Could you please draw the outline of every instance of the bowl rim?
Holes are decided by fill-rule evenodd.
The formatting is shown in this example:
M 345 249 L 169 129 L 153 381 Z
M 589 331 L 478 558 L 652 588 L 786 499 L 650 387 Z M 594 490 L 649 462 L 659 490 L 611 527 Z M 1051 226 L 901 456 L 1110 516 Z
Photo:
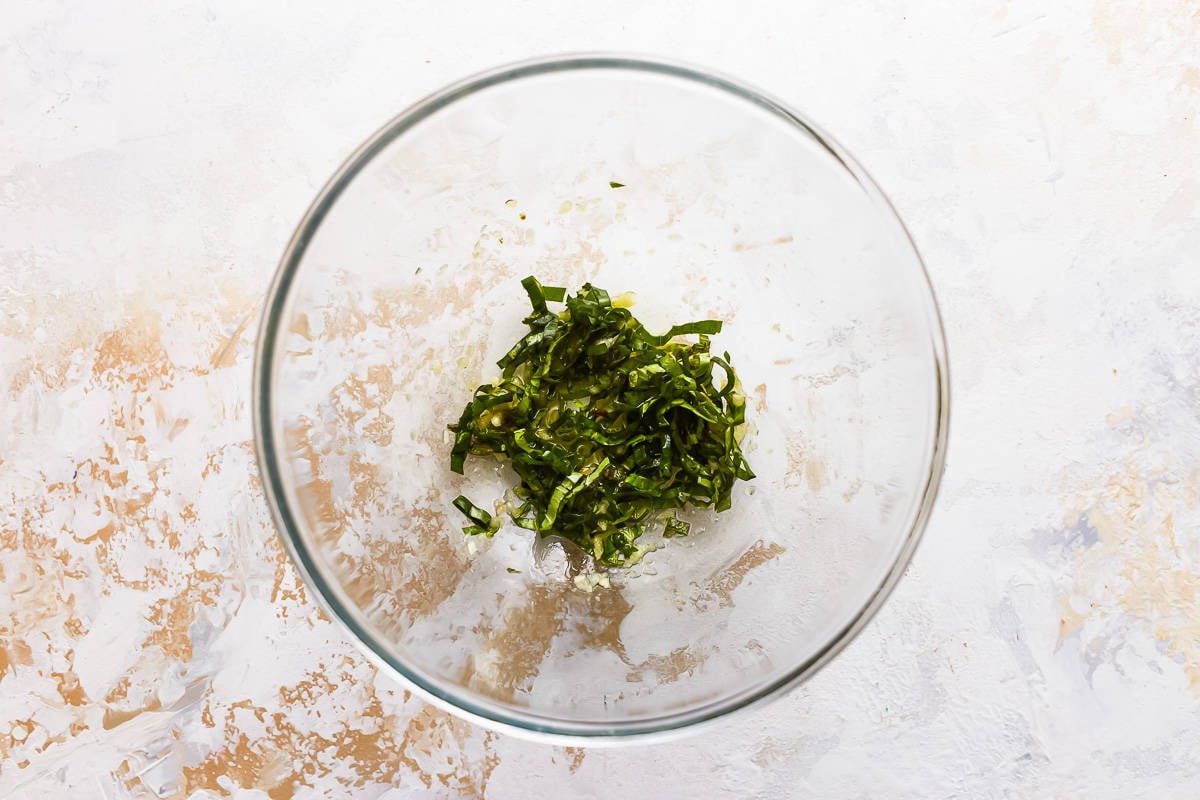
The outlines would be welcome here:
M 949 432 L 950 383 L 944 328 L 929 274 L 910 233 L 884 193 L 850 154 L 816 124 L 778 100 L 746 84 L 707 69 L 661 58 L 609 53 L 567 53 L 513 62 L 461 79 L 421 99 L 393 117 L 350 154 L 319 191 L 289 239 L 268 291 L 260 320 L 253 367 L 252 414 L 256 457 L 263 489 L 277 533 L 310 596 L 374 664 L 396 676 L 431 704 L 484 726 L 527 738 L 564 744 L 602 744 L 664 738 L 699 729 L 733 713 L 757 707 L 796 688 L 817 673 L 859 635 L 883 605 L 908 566 L 927 525 L 944 472 Z M 343 598 L 323 580 L 287 503 L 285 484 L 275 457 L 276 448 L 271 419 L 272 382 L 280 324 L 295 277 L 311 239 L 344 190 L 371 160 L 401 135 L 443 107 L 490 87 L 539 75 L 586 70 L 632 71 L 677 78 L 719 89 L 754 104 L 802 130 L 834 157 L 886 216 L 890 216 L 909 245 L 925 286 L 924 300 L 930 329 L 936 388 L 935 422 L 929 470 L 911 523 L 893 564 L 856 614 L 808 658 L 772 681 L 685 711 L 618 723 L 574 722 L 516 710 L 506 705 L 448 690 L 392 657 L 367 627 L 359 624 Z

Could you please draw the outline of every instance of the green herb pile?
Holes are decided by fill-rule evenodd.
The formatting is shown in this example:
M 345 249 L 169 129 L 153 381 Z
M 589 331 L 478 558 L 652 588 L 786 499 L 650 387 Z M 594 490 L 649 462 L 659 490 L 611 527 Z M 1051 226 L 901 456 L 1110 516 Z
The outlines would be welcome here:
M 754 478 L 738 443 L 746 405 L 728 355 L 711 354 L 709 336 L 721 332 L 722 322 L 710 320 L 677 325 L 662 335 L 653 335 L 620 303 L 614 304 L 606 291 L 586 283 L 575 296 L 566 297 L 564 288 L 542 286 L 534 277 L 522 281 L 534 310 L 524 321 L 530 330 L 497 364 L 503 372 L 495 382 L 478 387 L 457 423 L 448 427 L 455 433 L 450 469 L 461 474 L 467 455 L 499 454 L 508 459 L 522 481 L 514 491 L 521 505 L 506 504 L 511 519 L 520 527 L 569 539 L 606 566 L 632 565 L 644 554 L 635 543 L 648 526 L 661 521 L 665 537 L 687 535 L 690 526 L 670 512 L 690 506 L 728 509 L 735 480 Z M 491 536 L 501 522 L 460 494 L 453 504 L 472 522 L 463 532 Z M 546 304 L 563 302 L 566 309 L 556 313 Z M 675 339 L 697 334 L 694 343 Z

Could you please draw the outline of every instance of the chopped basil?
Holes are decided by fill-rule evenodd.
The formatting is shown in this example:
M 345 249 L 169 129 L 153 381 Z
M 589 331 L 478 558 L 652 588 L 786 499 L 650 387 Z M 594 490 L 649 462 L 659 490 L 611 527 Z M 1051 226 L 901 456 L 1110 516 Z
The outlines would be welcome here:
M 740 447 L 740 428 L 745 422 L 745 402 L 728 354 L 712 355 L 709 336 L 721 332 L 722 322 L 711 320 L 675 325 L 663 335 L 652 335 L 623 305 L 615 305 L 605 291 L 587 283 L 570 298 L 563 288 L 544 286 L 531 276 L 522 281 L 533 311 L 524 321 L 530 331 L 499 360 L 500 378 L 477 388 L 457 423 L 448 426 L 456 434 L 450 455 L 451 469 L 462 474 L 466 456 L 498 454 L 508 459 L 521 481 L 514 491 L 522 505 L 507 510 L 515 525 L 546 535 L 553 534 L 569 539 L 604 565 L 619 566 L 636 562 L 643 555 L 635 543 L 649 525 L 662 518 L 666 537 L 687 536 L 690 526 L 671 512 L 688 507 L 730 508 L 734 481 L 754 478 Z M 463 532 L 491 536 L 500 522 L 461 495 L 453 502 L 471 523 Z M 565 303 L 565 311 L 551 312 L 548 303 Z M 676 337 L 693 335 L 696 342 L 676 341 Z
M 474 505 L 464 496 L 460 495 L 453 501 L 453 505 L 461 511 L 473 524 L 463 529 L 464 533 L 473 534 L 484 533 L 490 538 L 499 526 L 498 522 L 486 511 Z

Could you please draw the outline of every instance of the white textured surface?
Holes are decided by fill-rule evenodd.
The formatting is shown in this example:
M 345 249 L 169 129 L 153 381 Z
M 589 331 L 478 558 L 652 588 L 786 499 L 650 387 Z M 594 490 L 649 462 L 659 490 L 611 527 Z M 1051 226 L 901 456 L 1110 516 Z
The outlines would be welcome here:
M 749 14 L 728 3 L 596 4 L 168 4 L 7 4 L 0 36 L 0 737 L 0 793 L 7 797 L 299 797 L 513 796 L 568 787 L 573 796 L 1064 797 L 1192 796 L 1200 771 L 1200 182 L 1200 13 L 1184 2 L 778 4 Z M 249 371 L 253 319 L 283 243 L 317 188 L 355 142 L 420 95 L 475 70 L 534 53 L 590 48 L 628 49 L 684 58 L 730 72 L 807 111 L 854 152 L 889 193 L 925 256 L 943 307 L 953 367 L 952 445 L 942 499 L 908 576 L 868 631 L 818 677 L 785 700 L 679 743 L 616 751 L 567 751 L 489 734 L 429 709 L 366 664 L 299 592 L 266 520 L 249 450 Z

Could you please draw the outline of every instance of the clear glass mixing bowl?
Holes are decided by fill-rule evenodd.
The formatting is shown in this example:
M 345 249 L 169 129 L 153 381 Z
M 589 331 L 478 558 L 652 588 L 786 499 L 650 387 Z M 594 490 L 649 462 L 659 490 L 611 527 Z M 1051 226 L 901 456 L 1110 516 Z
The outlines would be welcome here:
M 929 514 L 944 461 L 948 406 L 945 348 L 934 297 L 915 248 L 883 195 L 846 152 L 797 113 L 741 84 L 684 66 L 624 58 L 579 56 L 509 66 L 447 88 L 401 114 L 357 150 L 323 189 L 294 234 L 275 279 L 261 326 L 256 366 L 255 425 L 263 484 L 287 550 L 313 595 L 372 656 L 440 704 L 493 726 L 554 736 L 607 738 L 670 731 L 725 714 L 793 687 L 830 659 L 877 611 L 908 562 Z M 635 313 L 654 331 L 697 318 L 725 320 L 713 350 L 730 352 L 749 399 L 745 451 L 758 478 L 737 488 L 731 511 L 692 513 L 692 536 L 668 541 L 631 570 L 609 572 L 611 587 L 583 588 L 564 549 L 510 524 L 490 540 L 465 537 L 451 500 L 462 491 L 482 504 L 500 496 L 513 480 L 499 463 L 473 458 L 464 477 L 450 472 L 445 432 L 475 388 L 497 372 L 493 362 L 520 336 L 529 304 L 518 281 L 527 275 L 574 290 L 588 280 L 613 292 L 636 292 Z

